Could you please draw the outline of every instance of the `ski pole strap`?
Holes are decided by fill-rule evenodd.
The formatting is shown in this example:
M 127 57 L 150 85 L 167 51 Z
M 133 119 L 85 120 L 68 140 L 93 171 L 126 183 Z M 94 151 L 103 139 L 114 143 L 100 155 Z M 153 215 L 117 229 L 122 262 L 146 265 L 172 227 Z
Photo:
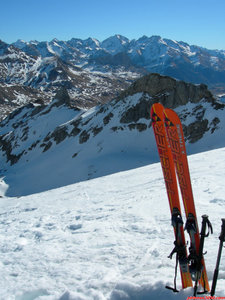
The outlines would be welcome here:
M 166 286 L 166 288 L 171 290 L 175 293 L 179 292 L 179 290 L 177 290 L 176 283 L 177 274 L 178 264 L 178 252 L 179 251 L 174 251 L 174 253 L 176 252 L 176 263 L 175 268 L 174 283 L 174 287 Z M 169 257 L 172 259 L 172 255 L 173 255 L 172 253 L 173 251 L 172 251 Z M 176 247 L 175 245 L 175 247 L 174 250 Z
M 212 235 L 213 231 L 213 230 L 211 222 L 209 220 L 207 215 L 203 215 L 202 217 L 203 221 L 202 219 L 202 225 L 201 236 L 204 235 L 204 237 L 208 237 L 210 233 L 210 230 Z M 206 234 L 206 227 L 208 227 L 208 231 Z
M 176 283 L 177 274 L 178 264 L 178 251 L 176 254 L 176 264 L 175 268 L 174 283 L 174 287 L 166 286 L 166 288 L 171 290 L 175 293 L 179 292 L 179 290 L 177 290 Z M 171 257 L 169 256 L 171 259 L 172 257 L 171 255 Z
M 178 255 L 178 260 L 179 258 L 183 258 L 187 255 L 185 255 L 185 251 L 186 247 L 183 245 L 178 245 L 177 241 L 175 239 L 174 244 L 175 246 L 169 255 L 168 258 L 172 259 L 172 258 L 175 253 Z
M 201 259 L 203 255 L 204 239 L 209 236 L 211 230 L 211 235 L 213 232 L 213 230 L 211 222 L 209 220 L 207 215 L 203 215 L 202 218 L 202 226 L 200 236 L 201 236 L 200 240 L 199 251 L 199 257 L 200 255 L 199 259 Z M 206 228 L 208 228 L 208 232 L 206 234 Z

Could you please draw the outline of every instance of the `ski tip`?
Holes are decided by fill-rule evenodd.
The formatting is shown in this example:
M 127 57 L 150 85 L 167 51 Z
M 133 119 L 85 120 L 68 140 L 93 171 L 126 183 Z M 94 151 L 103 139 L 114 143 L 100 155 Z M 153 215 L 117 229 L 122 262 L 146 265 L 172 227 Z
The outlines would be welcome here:
M 166 119 L 171 120 L 171 119 L 175 120 L 175 122 L 181 121 L 180 120 L 176 112 L 173 110 L 169 108 L 165 108 L 164 111 L 165 120 Z
M 163 105 L 159 103 L 154 103 L 151 108 L 150 111 L 150 115 L 153 122 L 163 121 L 162 120 L 162 116 L 161 118 L 164 109 Z
M 151 110 L 149 111 L 153 112 L 162 111 L 164 110 L 164 106 L 160 103 L 155 103 L 151 106 Z

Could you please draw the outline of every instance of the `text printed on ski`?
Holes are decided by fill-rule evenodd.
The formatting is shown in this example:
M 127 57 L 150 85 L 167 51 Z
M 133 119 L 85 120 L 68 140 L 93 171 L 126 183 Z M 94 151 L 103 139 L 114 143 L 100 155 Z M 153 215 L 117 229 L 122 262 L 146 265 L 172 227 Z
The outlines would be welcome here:
M 181 153 L 184 154 L 185 154 L 184 149 L 183 141 L 182 137 L 181 128 L 180 130 L 180 125 L 178 124 L 175 126 L 177 127 L 177 131 L 180 143 L 181 149 Z
M 210 299 L 208 300 L 217 300 L 215 299 L 220 300 L 218 299 L 222 300 L 220 299 L 225 299 L 225 297 L 221 297 L 211 296 L 203 296 L 199 297 L 191 296 L 186 299 L 188 300 L 201 300 L 199 299 L 204 300 L 202 299 L 206 300 Z

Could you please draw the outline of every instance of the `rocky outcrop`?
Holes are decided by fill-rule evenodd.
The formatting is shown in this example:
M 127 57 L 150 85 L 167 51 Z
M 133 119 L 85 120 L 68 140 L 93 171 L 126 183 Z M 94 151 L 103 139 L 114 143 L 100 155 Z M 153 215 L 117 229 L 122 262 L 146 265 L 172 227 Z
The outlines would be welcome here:
M 57 92 L 55 96 L 57 106 L 64 105 L 64 104 L 68 106 L 71 106 L 71 100 L 66 88 L 64 86 L 60 88 Z
M 140 100 L 136 104 L 131 106 L 121 114 L 120 123 L 123 124 L 130 124 L 127 126 L 131 129 L 135 128 L 140 131 L 140 125 L 138 128 L 137 124 L 139 124 L 141 119 L 145 119 L 149 120 L 150 118 L 149 112 L 152 104 L 156 102 L 160 102 L 166 107 L 175 109 L 180 106 L 184 106 L 184 108 L 180 115 L 182 122 L 185 123 L 188 118 L 192 117 L 193 121 L 189 124 L 183 124 L 183 128 L 186 141 L 193 144 L 201 139 L 207 131 L 213 133 L 219 126 L 220 120 L 216 116 L 210 123 L 205 114 L 206 110 L 204 103 L 208 103 L 216 110 L 224 110 L 224 104 L 217 102 L 205 84 L 196 85 L 182 81 L 179 81 L 167 76 L 163 76 L 157 73 L 153 73 L 145 76 L 136 81 L 125 91 L 118 97 L 118 101 L 126 101 L 123 99 L 129 99 L 128 96 L 132 96 L 141 93 Z M 195 104 L 191 112 L 185 108 L 188 103 Z M 142 126 L 141 129 L 145 127 Z
M 165 106 L 171 108 L 175 108 L 179 106 L 187 104 L 189 102 L 193 103 L 197 103 L 201 100 L 204 99 L 209 102 L 213 103 L 215 100 L 205 84 L 196 85 L 182 81 L 177 80 L 167 76 L 163 76 L 159 74 L 155 73 L 151 73 L 141 78 L 136 81 L 125 91 L 120 94 L 119 100 L 128 96 L 133 95 L 137 93 L 147 93 L 153 98 L 154 102 L 160 102 Z

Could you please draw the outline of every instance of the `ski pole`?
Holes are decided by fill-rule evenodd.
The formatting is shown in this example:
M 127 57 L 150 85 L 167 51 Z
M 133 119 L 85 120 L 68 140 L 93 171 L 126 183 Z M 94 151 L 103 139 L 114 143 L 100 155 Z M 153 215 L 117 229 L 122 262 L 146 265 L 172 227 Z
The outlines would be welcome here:
M 223 245 L 224 240 L 225 242 L 225 220 L 223 217 L 222 222 L 221 229 L 221 233 L 219 237 L 220 242 L 219 247 L 217 259 L 216 266 L 214 272 L 213 280 L 211 290 L 211 296 L 214 296 L 217 282 L 219 271 L 219 267 L 221 256 Z
M 201 277 L 202 269 L 202 263 L 203 253 L 204 243 L 205 237 L 209 237 L 209 233 L 210 229 L 212 234 L 213 232 L 212 226 L 209 220 L 207 215 L 203 215 L 202 218 L 202 226 L 200 235 L 201 235 L 199 247 L 199 252 L 197 260 L 196 271 L 195 283 L 194 290 L 194 295 L 195 297 L 197 293 L 198 283 Z M 206 233 L 206 226 L 208 226 L 208 233 Z M 203 294 L 205 292 L 204 290 Z M 205 287 L 204 288 L 205 290 Z

